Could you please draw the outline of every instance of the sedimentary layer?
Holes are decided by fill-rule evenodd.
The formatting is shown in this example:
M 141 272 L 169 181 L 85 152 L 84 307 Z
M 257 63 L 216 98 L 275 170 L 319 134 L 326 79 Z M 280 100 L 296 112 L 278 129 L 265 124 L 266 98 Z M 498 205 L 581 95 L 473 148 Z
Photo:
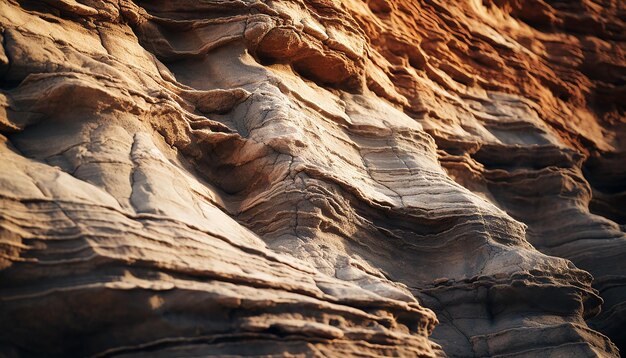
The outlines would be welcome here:
M 438 1 L 334 0 L 278 1 L 113 1 L 101 0 L 0 1 L 1 50 L 0 55 L 0 352 L 6 356 L 446 356 L 455 357 L 617 356 L 626 343 L 626 245 L 625 44 L 624 6 L 618 1 L 464 1 L 453 4 Z

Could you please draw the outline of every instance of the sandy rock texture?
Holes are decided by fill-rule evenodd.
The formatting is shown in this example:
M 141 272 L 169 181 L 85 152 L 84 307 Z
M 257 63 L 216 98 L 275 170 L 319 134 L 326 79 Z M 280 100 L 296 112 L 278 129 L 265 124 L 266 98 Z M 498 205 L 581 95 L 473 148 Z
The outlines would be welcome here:
M 0 0 L 0 357 L 340 356 L 473 357 L 617 357 L 626 344 L 626 7 L 620 0 L 464 0 L 460 1 L 328 0 L 44 0 Z

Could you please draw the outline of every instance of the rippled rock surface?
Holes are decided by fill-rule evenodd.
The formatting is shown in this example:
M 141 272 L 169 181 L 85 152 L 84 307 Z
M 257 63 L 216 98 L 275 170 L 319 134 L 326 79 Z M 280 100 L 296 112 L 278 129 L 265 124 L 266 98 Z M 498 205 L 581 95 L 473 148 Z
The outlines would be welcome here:
M 0 357 L 340 356 L 475 357 L 618 357 L 626 342 L 626 9 L 621 1 L 466 0 L 462 1 L 323 0 L 281 1 L 227 0 L 136 1 L 124 0 L 2 0 L 0 8 Z

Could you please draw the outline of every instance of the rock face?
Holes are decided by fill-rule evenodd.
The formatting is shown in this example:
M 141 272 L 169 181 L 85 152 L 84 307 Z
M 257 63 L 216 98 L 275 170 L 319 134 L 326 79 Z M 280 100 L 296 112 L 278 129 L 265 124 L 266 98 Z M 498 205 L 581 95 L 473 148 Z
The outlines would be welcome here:
M 617 357 L 626 344 L 626 9 L 619 0 L 546 1 L 534 0 L 393 1 L 389 0 L 208 0 L 204 1 L 2 0 L 0 6 L 0 357 L 55 356 L 284 356 Z

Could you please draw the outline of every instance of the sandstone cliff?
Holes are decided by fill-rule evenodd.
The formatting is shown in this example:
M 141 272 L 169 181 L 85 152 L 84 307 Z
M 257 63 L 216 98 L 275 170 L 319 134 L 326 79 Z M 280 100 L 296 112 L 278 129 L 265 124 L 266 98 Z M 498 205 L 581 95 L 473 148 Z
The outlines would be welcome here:
M 0 356 L 168 357 L 173 356 L 284 356 L 617 357 L 626 346 L 626 7 L 620 0 L 465 0 L 461 1 L 325 0 L 135 0 L 0 0 Z

